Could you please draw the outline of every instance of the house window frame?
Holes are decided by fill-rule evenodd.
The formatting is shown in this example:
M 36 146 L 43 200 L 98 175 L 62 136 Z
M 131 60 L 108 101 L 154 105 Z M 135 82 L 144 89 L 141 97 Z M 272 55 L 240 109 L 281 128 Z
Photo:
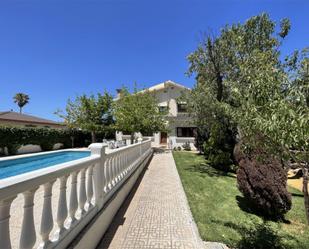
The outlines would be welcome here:
M 177 103 L 177 109 L 178 113 L 187 113 L 188 112 L 187 105 L 188 107 L 187 103 Z
M 169 112 L 168 111 L 168 106 L 158 106 L 160 114 L 161 113 Z
M 195 137 L 196 131 L 197 128 L 195 127 L 176 127 L 176 136 L 179 137 Z M 183 129 L 187 129 L 186 133 L 185 131 L 184 133 Z M 190 129 L 193 131 L 188 132 L 188 129 Z

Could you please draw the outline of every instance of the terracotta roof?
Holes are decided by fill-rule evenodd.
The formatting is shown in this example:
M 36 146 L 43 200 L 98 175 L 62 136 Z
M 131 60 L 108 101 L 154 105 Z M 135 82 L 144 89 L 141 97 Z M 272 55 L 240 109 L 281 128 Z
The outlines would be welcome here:
M 0 112 L 0 123 L 2 119 L 3 120 L 8 121 L 22 122 L 26 122 L 40 124 L 46 124 L 55 125 L 64 126 L 63 124 L 50 120 L 26 114 L 22 114 L 15 112 L 11 111 L 8 111 L 4 112 Z

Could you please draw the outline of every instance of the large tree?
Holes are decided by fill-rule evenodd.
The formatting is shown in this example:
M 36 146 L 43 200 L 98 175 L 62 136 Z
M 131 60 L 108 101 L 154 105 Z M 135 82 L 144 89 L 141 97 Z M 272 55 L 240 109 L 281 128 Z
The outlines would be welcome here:
M 230 123 L 237 125 L 238 135 L 243 142 L 245 152 L 256 151 L 260 147 L 264 155 L 276 158 L 283 162 L 287 162 L 292 159 L 304 167 L 304 181 L 308 178 L 306 174 L 307 170 L 303 163 L 308 151 L 309 132 L 308 93 L 308 59 L 306 55 L 300 56 L 294 54 L 285 61 L 280 60 L 280 46 L 290 29 L 289 20 L 283 18 L 277 30 L 275 22 L 271 21 L 267 14 L 262 14 L 251 18 L 243 24 L 238 24 L 224 27 L 217 37 L 208 36 L 195 52 L 189 55 L 190 68 L 188 72 L 196 74 L 197 84 L 192 94 L 191 103 L 192 109 L 199 123 L 206 123 L 206 126 L 213 126 L 212 120 L 218 121 L 217 117 L 226 117 Z M 304 191 L 307 216 L 309 221 L 309 208 L 307 184 L 304 182 Z M 301 152 L 295 156 L 294 150 Z
M 22 108 L 27 104 L 28 104 L 30 99 L 28 95 L 24 93 L 16 93 L 14 97 L 13 96 L 14 102 L 15 104 L 16 102 L 20 110 L 20 113 L 22 113 Z
M 96 132 L 103 132 L 109 130 L 114 121 L 113 122 L 112 110 L 112 106 L 113 98 L 106 91 L 103 95 L 99 93 L 97 96 L 93 95 L 88 96 L 84 95 L 79 96 L 73 101 L 69 99 L 66 107 L 65 112 L 59 110 L 55 113 L 66 121 L 64 122 L 71 128 L 75 128 L 90 131 L 92 136 L 92 143 L 96 142 Z
M 123 132 L 131 134 L 131 142 L 133 142 L 135 132 L 150 133 L 162 131 L 166 129 L 166 122 L 165 118 L 166 113 L 162 112 L 159 110 L 155 96 L 150 92 L 146 90 L 138 92 L 136 89 L 131 95 L 127 89 L 123 88 L 121 92 L 121 97 L 114 102 L 114 113 L 116 129 Z

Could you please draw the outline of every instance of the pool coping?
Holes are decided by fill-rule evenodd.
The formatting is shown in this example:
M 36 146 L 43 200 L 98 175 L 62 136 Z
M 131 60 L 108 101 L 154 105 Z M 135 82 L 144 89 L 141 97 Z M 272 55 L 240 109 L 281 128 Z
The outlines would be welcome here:
M 36 182 L 36 179 L 43 178 L 45 177 L 50 178 L 46 175 L 51 175 L 56 174 L 61 171 L 70 171 L 70 168 L 75 167 L 79 167 L 91 161 L 96 161 L 99 157 L 96 155 L 90 155 L 90 156 L 58 164 L 44 168 L 34 170 L 34 171 L 27 172 L 20 174 L 1 179 L 0 180 L 0 190 L 3 192 L 0 192 L 0 200 L 2 195 L 9 191 L 10 192 L 9 188 L 15 188 L 14 185 L 19 185 L 28 184 L 33 181 Z M 83 149 L 84 150 L 76 149 L 61 149 L 63 150 L 58 150 L 46 152 L 32 153 L 25 155 L 10 156 L 10 159 L 6 160 L 11 160 L 23 158 L 27 158 L 32 156 L 45 155 L 62 152 L 69 151 L 90 151 Z M 6 161 L 5 159 L 1 161 Z
M 8 156 L 0 157 L 0 162 L 3 161 L 18 159 L 25 158 L 33 156 L 45 155 L 59 152 L 74 151 L 91 151 L 86 147 L 82 147 L 84 148 L 73 148 L 63 149 L 48 151 L 38 152 L 22 154 L 18 155 Z

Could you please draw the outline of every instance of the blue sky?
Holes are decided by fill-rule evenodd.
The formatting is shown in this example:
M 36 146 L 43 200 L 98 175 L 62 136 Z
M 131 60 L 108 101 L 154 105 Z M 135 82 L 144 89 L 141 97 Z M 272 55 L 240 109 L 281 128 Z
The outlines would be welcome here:
M 264 11 L 269 13 L 272 19 L 278 21 L 284 17 L 291 18 L 292 30 L 283 47 L 283 52 L 288 53 L 309 45 L 309 2 L 305 0 L 197 0 L 164 0 L 109 0 L 83 0 L 66 1 L 50 0 L 0 0 L 0 111 L 13 109 L 18 110 L 12 99 L 15 93 L 24 92 L 30 95 L 30 103 L 24 108 L 24 112 L 55 120 L 59 119 L 52 113 L 59 108 L 64 109 L 67 99 L 83 93 L 96 93 L 106 90 L 115 95 L 115 89 L 125 85 L 132 88 L 135 83 L 140 87 L 146 87 L 169 79 L 190 87 L 194 85 L 194 77 L 188 78 L 185 74 L 188 67 L 186 56 L 196 48 L 202 33 L 206 31 L 217 32 L 223 25 L 243 21 Z

